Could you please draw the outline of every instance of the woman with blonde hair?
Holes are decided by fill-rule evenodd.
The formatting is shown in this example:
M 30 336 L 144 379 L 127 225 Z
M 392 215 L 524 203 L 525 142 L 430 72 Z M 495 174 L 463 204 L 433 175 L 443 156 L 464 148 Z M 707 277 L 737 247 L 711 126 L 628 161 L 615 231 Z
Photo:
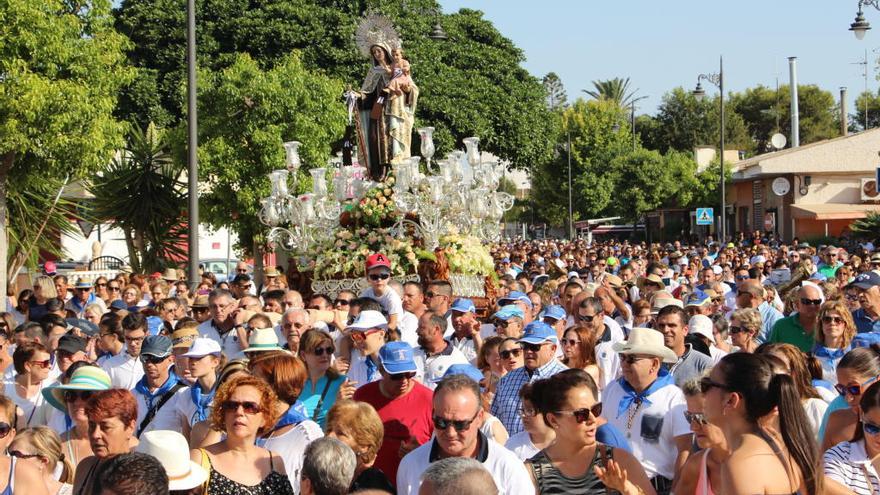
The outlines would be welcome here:
M 58 296 L 53 279 L 47 276 L 38 276 L 34 281 L 33 285 L 34 289 L 34 293 L 31 297 L 28 303 L 28 321 L 39 321 L 48 311 L 46 304 L 50 299 L 56 299 Z
M 322 428 L 326 421 L 326 414 L 338 398 L 344 399 L 351 398 L 353 390 L 340 388 L 346 377 L 338 372 L 331 362 L 335 349 L 333 338 L 326 332 L 315 329 L 309 329 L 301 337 L 299 347 L 299 354 L 306 367 L 308 375 L 299 398 L 305 409 L 306 416 L 316 421 Z
M 335 438 L 346 444 L 356 453 L 357 461 L 354 478 L 350 491 L 355 492 L 359 490 L 376 489 L 392 493 L 396 492 L 385 474 L 378 468 L 373 466 L 384 437 L 384 427 L 381 419 L 375 409 L 370 404 L 347 399 L 337 401 L 327 414 L 326 430 L 327 436 Z
M 62 452 L 62 445 L 57 433 L 48 427 L 44 426 L 38 426 L 24 429 L 16 435 L 8 449 L 9 456 L 17 458 L 21 462 L 28 462 L 41 472 L 43 480 L 50 495 L 68 495 L 72 493 L 72 485 L 74 473 L 73 468 Z
M 737 347 L 739 352 L 753 353 L 759 345 L 757 339 L 763 326 L 762 318 L 760 312 L 756 309 L 752 308 L 736 309 L 732 314 L 728 329 L 733 345 Z
M 44 479 L 37 467 L 29 463 L 20 461 L 18 457 L 10 455 L 0 455 L 0 494 L 7 495 L 49 495 Z M 10 446 L 16 436 L 15 424 L 16 420 L 16 405 L 7 397 L 0 394 L 0 452 L 7 453 Z
M 827 300 L 820 308 L 818 316 L 819 325 L 817 326 L 815 338 L 816 342 L 812 352 L 822 366 L 823 374 L 823 379 L 832 383 L 836 382 L 836 367 L 842 357 L 852 348 L 851 343 L 857 332 L 852 315 L 843 300 L 839 299 Z
M 123 288 L 122 295 L 122 300 L 129 308 L 136 307 L 142 299 L 142 292 L 138 285 L 134 284 L 128 284 Z

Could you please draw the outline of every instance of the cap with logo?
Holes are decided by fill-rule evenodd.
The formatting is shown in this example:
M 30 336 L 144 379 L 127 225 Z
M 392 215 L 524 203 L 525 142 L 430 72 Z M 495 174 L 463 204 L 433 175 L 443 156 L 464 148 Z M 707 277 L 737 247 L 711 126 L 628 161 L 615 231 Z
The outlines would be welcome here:
M 525 326 L 523 337 L 518 341 L 533 344 L 541 344 L 547 342 L 558 342 L 558 338 L 556 332 L 552 327 L 545 323 L 540 321 L 534 321 Z
M 711 303 L 711 297 L 702 290 L 697 289 L 692 293 L 688 297 L 686 306 L 696 307 L 700 307 L 707 306 Z
M 453 303 L 449 310 L 464 313 L 472 313 L 477 312 L 474 303 L 470 299 L 464 298 L 457 298 Z
M 413 349 L 408 343 L 400 341 L 395 341 L 385 344 L 379 351 L 379 362 L 388 374 L 395 374 L 411 372 L 417 372 L 418 369 L 413 356 Z
M 559 305 L 551 305 L 546 307 L 543 313 L 543 318 L 545 319 L 562 320 L 566 318 L 566 313 L 563 307 Z
M 868 271 L 860 274 L 849 284 L 850 286 L 865 290 L 867 290 L 875 286 L 880 285 L 880 275 L 873 271 Z
M 502 320 L 506 321 L 513 317 L 524 318 L 524 314 L 522 310 L 517 306 L 511 304 L 501 307 L 493 316 L 493 318 Z
M 377 268 L 382 267 L 390 269 L 391 265 L 389 260 L 384 254 L 380 253 L 376 253 L 369 256 L 366 261 L 365 265 L 367 271 Z
M 447 377 L 458 375 L 464 375 L 479 384 L 484 378 L 485 378 L 480 370 L 471 364 L 451 364 L 446 370 L 441 379 L 435 381 L 441 381 Z
M 148 355 L 158 357 L 166 357 L 172 353 L 173 344 L 171 339 L 163 335 L 149 335 L 144 339 L 141 350 L 141 355 Z
M 520 291 L 510 291 L 507 295 L 499 300 L 499 305 L 510 304 L 516 302 L 520 302 L 525 303 L 527 307 L 532 308 L 532 303 L 526 294 Z

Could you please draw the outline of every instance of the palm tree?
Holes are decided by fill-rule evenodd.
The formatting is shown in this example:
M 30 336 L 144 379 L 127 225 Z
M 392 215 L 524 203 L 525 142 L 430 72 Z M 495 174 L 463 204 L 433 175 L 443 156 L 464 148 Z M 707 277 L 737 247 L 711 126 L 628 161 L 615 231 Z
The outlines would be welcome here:
M 629 106 L 633 97 L 637 90 L 630 91 L 630 78 L 615 78 L 608 80 L 596 80 L 592 81 L 595 90 L 582 90 L 587 94 L 598 100 L 607 100 L 614 101 L 619 106 L 624 107 Z

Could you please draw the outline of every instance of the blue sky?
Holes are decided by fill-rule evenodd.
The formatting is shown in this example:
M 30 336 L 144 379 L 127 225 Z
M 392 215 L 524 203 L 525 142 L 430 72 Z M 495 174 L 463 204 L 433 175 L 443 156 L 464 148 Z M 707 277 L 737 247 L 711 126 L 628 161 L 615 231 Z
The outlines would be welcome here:
M 867 48 L 869 60 L 869 90 L 877 92 L 875 61 L 880 53 L 880 11 L 866 6 L 865 15 L 874 28 L 859 42 L 848 29 L 857 11 L 857 0 L 739 0 L 720 2 L 704 0 L 614 0 L 608 1 L 586 0 L 439 0 L 446 14 L 464 7 L 479 10 L 507 37 L 523 50 L 526 56 L 525 68 L 539 78 L 552 70 L 561 77 L 571 101 L 585 88 L 592 88 L 591 80 L 630 76 L 632 86 L 649 97 L 640 103 L 639 113 L 654 113 L 663 93 L 679 85 L 692 90 L 698 73 L 717 72 L 719 55 L 724 55 L 726 89 L 737 91 L 759 84 L 774 87 L 777 75 L 781 84 L 787 84 L 789 77 L 787 56 L 798 56 L 798 79 L 800 84 L 816 84 L 838 96 L 840 85 L 849 89 L 849 111 L 853 114 L 853 100 L 864 88 L 863 66 L 851 64 L 862 60 Z

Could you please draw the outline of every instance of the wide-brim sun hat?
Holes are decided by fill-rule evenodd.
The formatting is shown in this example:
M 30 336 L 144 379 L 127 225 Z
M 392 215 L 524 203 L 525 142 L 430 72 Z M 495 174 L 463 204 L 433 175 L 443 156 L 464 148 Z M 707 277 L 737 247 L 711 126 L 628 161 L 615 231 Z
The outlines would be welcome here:
M 66 414 L 67 410 L 66 401 L 64 397 L 64 392 L 68 390 L 87 391 L 99 391 L 111 389 L 111 380 L 108 374 L 102 369 L 96 366 L 82 366 L 74 372 L 70 380 L 67 384 L 58 384 L 49 386 L 43 389 L 42 393 L 45 400 L 54 407 Z
M 623 342 L 617 342 L 612 345 L 612 350 L 621 354 L 639 354 L 655 356 L 661 358 L 664 363 L 676 363 L 678 359 L 677 355 L 670 349 L 664 345 L 664 338 L 662 334 L 654 329 L 639 327 L 634 327 L 630 332 L 629 338 Z
M 155 430 L 144 433 L 140 438 L 136 451 L 150 455 L 158 460 L 165 470 L 169 480 L 168 491 L 190 490 L 203 484 L 208 478 L 209 474 L 200 464 L 193 461 L 189 458 L 189 446 L 183 435 L 177 432 L 168 430 Z
M 276 333 L 273 328 L 264 328 L 260 329 L 255 329 L 252 331 L 248 340 L 248 347 L 243 351 L 248 354 L 256 352 L 283 351 L 285 350 L 279 345 L 279 341 Z

